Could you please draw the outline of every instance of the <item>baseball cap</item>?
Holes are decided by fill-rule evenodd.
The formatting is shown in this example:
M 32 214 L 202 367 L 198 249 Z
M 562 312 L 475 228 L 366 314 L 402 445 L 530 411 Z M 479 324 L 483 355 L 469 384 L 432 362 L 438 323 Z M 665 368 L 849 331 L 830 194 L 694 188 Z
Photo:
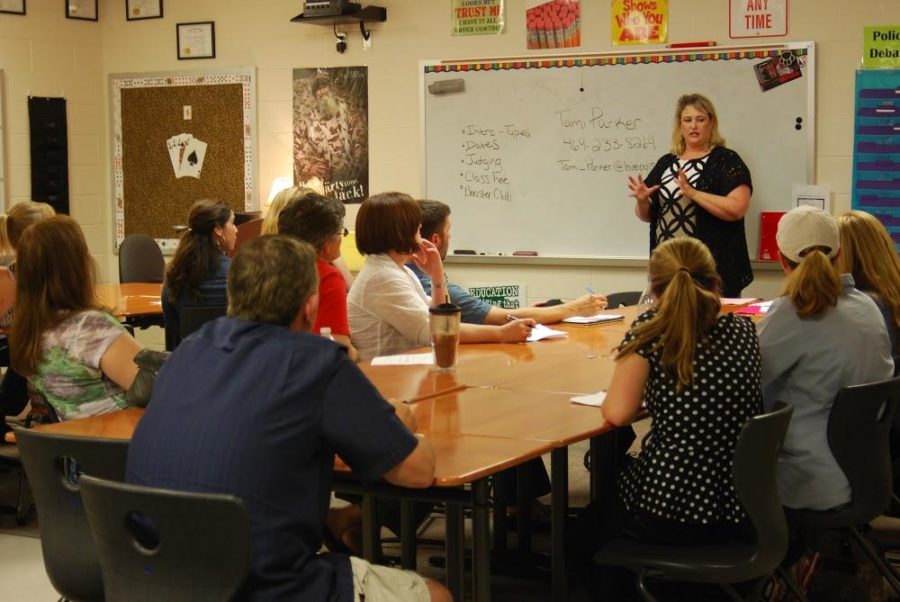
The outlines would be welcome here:
M 776 237 L 778 247 L 782 255 L 797 263 L 801 262 L 803 251 L 813 247 L 824 247 L 828 249 L 827 256 L 832 259 L 840 249 L 840 239 L 836 220 L 828 213 L 819 208 L 808 206 L 801 206 L 793 209 L 785 214 L 779 222 Z

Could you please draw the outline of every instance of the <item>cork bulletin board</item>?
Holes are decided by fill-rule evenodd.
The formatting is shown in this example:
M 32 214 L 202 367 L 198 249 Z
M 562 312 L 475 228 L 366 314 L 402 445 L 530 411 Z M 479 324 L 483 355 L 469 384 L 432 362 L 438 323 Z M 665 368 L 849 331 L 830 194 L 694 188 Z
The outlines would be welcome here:
M 237 212 L 254 209 L 256 196 L 256 118 L 255 71 L 251 68 L 237 70 L 110 75 L 112 134 L 112 195 L 115 205 L 115 244 L 116 250 L 127 234 L 146 233 L 153 237 L 165 252 L 174 252 L 179 236 L 172 226 L 186 224 L 188 211 L 193 202 L 204 197 L 223 200 Z

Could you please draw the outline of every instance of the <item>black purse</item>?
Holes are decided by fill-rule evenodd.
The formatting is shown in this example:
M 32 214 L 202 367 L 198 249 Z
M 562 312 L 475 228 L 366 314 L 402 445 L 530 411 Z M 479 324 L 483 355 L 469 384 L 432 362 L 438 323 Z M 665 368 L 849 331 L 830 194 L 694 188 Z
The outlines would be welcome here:
M 140 407 L 145 407 L 149 402 L 152 395 L 155 380 L 160 369 L 170 355 L 170 352 L 143 349 L 135 355 L 133 362 L 138 366 L 138 372 L 126 393 L 126 400 L 129 405 Z

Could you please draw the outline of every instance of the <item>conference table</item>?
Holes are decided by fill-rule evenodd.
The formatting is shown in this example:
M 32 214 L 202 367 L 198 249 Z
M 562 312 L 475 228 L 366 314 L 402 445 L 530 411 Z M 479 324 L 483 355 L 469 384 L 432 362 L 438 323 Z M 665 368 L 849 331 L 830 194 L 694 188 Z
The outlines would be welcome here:
M 102 284 L 96 285 L 95 290 L 101 303 L 110 310 L 116 316 L 123 319 L 126 323 L 141 327 L 152 325 L 163 326 L 161 298 L 162 283 L 131 282 L 118 284 Z
M 549 453 L 551 458 L 551 563 L 553 600 L 566 600 L 565 523 L 568 506 L 568 445 L 589 439 L 592 459 L 591 497 L 595 500 L 601 488 L 615 476 L 615 466 L 602 466 L 601 449 L 615 449 L 616 430 L 604 420 L 599 408 L 571 403 L 572 395 L 595 393 L 608 387 L 614 368 L 615 350 L 638 311 L 633 307 L 607 311 L 625 316 L 623 321 L 589 325 L 558 324 L 551 327 L 566 332 L 568 337 L 521 344 L 484 344 L 460 345 L 458 363 L 453 372 L 438 372 L 428 365 L 376 365 L 366 362 L 359 366 L 383 396 L 408 403 L 416 419 L 417 431 L 435 447 L 436 467 L 434 485 L 425 490 L 400 488 L 383 482 L 368 486 L 360 485 L 338 459 L 335 490 L 363 494 L 364 556 L 373 559 L 378 548 L 374 497 L 392 497 L 402 500 L 401 561 L 405 568 L 414 568 L 415 554 L 411 506 L 412 501 L 441 501 L 447 508 L 447 581 L 456 599 L 463 599 L 465 588 L 463 508 L 472 507 L 473 600 L 490 600 L 490 540 L 488 491 L 491 477 Z M 37 428 L 58 433 L 103 438 L 129 438 L 143 410 L 131 409 L 110 414 Z M 495 554 L 506 550 L 506 506 L 495 488 L 494 539 Z M 519 512 L 519 552 L 530 553 L 529 520 Z M 527 499 L 526 470 L 519 471 L 519 500 Z M 143 293 L 135 293 L 134 306 L 122 305 L 126 311 L 137 307 Z M 120 298 L 128 298 L 128 289 L 120 288 Z

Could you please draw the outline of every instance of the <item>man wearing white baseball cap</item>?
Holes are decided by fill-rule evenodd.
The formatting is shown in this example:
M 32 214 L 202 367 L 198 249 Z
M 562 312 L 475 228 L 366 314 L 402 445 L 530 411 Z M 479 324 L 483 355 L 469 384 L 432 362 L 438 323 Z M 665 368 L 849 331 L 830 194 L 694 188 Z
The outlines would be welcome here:
M 870 297 L 856 289 L 851 274 L 838 274 L 834 261 L 840 253 L 840 238 L 835 218 L 820 209 L 802 206 L 788 212 L 779 223 L 776 239 L 787 279 L 782 296 L 774 301 L 767 315 L 758 325 L 762 362 L 763 403 L 768 411 L 778 401 L 786 401 L 795 407 L 778 464 L 778 485 L 782 503 L 787 507 L 823 510 L 849 503 L 851 495 L 849 483 L 831 453 L 825 432 L 834 396 L 842 387 L 886 379 L 894 375 L 890 340 L 880 311 Z

